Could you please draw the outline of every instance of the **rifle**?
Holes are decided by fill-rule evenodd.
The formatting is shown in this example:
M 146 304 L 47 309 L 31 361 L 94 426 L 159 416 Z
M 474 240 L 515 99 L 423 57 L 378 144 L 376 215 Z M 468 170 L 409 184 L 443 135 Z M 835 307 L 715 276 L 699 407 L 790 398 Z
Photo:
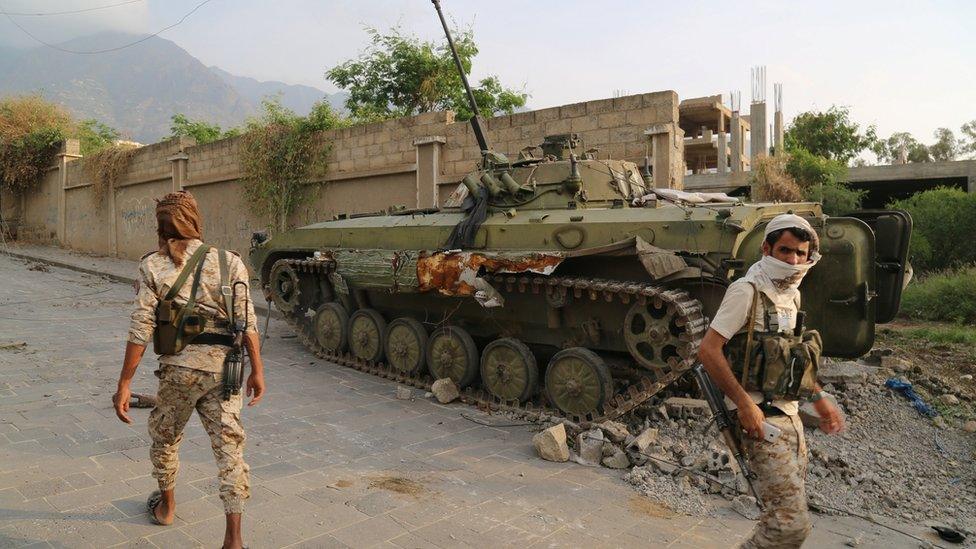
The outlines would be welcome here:
M 692 369 L 694 375 L 703 395 L 711 410 L 715 422 L 727 446 L 736 460 L 748 486 L 750 492 L 756 500 L 757 506 L 763 510 L 763 504 L 757 491 L 752 481 L 757 477 L 749 468 L 736 435 L 733 431 L 733 421 L 730 413 L 725 404 L 724 397 L 711 380 L 701 363 L 696 363 Z
M 232 291 L 231 306 L 229 312 L 229 324 L 233 339 L 231 350 L 224 361 L 222 378 L 223 390 L 223 401 L 229 401 L 233 395 L 240 395 L 243 378 L 243 338 L 247 325 L 248 295 L 247 283 L 243 281 L 238 281 L 233 284 Z M 238 285 L 243 285 L 245 293 L 245 312 L 243 320 L 237 319 L 234 313 L 234 304 L 236 300 Z

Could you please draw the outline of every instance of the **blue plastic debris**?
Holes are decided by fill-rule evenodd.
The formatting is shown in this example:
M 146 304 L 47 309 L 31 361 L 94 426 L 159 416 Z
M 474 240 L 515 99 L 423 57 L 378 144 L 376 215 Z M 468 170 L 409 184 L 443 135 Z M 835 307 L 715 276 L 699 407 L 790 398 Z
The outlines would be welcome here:
M 939 413 L 933 408 L 925 403 L 917 393 L 913 389 L 911 383 L 894 378 L 890 378 L 885 382 L 885 386 L 894 390 L 900 393 L 911 402 L 914 408 L 921 414 L 926 417 L 934 417 Z

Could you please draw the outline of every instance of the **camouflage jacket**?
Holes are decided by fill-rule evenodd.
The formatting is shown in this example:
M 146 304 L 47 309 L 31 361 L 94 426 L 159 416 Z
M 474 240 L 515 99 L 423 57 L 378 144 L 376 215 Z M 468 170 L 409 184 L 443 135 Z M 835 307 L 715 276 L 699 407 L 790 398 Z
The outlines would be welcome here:
M 137 296 L 129 327 L 128 341 L 142 345 L 151 345 L 153 332 L 155 328 L 155 310 L 161 296 L 165 296 L 183 268 L 177 268 L 170 258 L 155 252 L 144 257 L 141 262 Z M 228 316 L 221 293 L 217 249 L 212 247 L 205 258 L 196 299 L 196 311 L 209 318 L 226 322 Z M 215 373 L 220 372 L 229 347 L 217 345 L 205 345 L 191 344 L 178 354 L 160 356 L 158 360 L 162 364 L 175 365 Z M 241 258 L 235 253 L 227 253 L 230 286 L 239 281 L 248 282 L 248 272 Z M 256 333 L 256 317 L 252 302 L 247 300 L 246 314 L 247 332 Z M 179 291 L 175 300 L 179 305 L 188 302 L 192 286 L 192 274 Z M 245 291 L 239 291 L 234 306 L 239 319 L 245 310 Z M 192 240 L 186 250 L 186 259 L 203 243 L 199 240 Z M 226 330 L 214 328 L 209 321 L 206 332 L 226 333 Z

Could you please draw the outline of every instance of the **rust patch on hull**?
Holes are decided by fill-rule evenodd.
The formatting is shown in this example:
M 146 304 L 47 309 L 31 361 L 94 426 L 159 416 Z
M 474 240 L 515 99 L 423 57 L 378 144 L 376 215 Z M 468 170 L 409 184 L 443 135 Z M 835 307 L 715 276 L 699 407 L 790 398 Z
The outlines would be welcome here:
M 430 255 L 419 257 L 417 264 L 417 273 L 420 291 L 430 291 L 435 290 L 444 295 L 455 296 L 473 296 L 480 285 L 477 281 L 480 273 L 518 273 L 529 272 L 546 275 L 550 275 L 564 259 L 564 255 L 547 253 L 511 254 L 490 254 L 470 252 L 439 252 Z

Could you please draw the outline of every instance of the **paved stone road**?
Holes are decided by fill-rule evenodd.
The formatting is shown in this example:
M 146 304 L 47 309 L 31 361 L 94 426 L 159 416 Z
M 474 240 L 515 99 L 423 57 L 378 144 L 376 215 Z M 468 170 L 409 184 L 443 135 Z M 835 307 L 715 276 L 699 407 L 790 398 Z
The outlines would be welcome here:
M 305 353 L 280 323 L 273 322 L 266 350 L 268 393 L 262 404 L 243 413 L 249 439 L 245 455 L 252 471 L 253 495 L 245 515 L 245 536 L 251 547 L 707 547 L 727 547 L 742 539 L 752 523 L 722 509 L 714 520 L 671 515 L 632 492 L 613 471 L 539 461 L 532 452 L 530 427 L 485 426 L 473 421 L 504 422 L 461 405 L 441 406 L 419 397 L 411 401 L 396 400 L 392 383 L 318 360 Z M 223 520 L 209 440 L 196 418 L 191 420 L 182 447 L 176 524 L 168 528 L 150 525 L 143 504 L 156 482 L 149 476 L 147 410 L 134 409 L 134 427 L 117 421 L 110 404 L 121 359 L 132 287 L 95 276 L 54 267 L 30 271 L 26 262 L 0 254 L 0 547 L 173 547 L 216 546 L 222 538 Z M 840 546 L 851 536 L 863 531 L 865 545 L 915 547 L 917 543 L 854 519 L 819 518 L 810 546 Z M 133 386 L 137 392 L 155 392 L 154 363 L 144 359 Z

